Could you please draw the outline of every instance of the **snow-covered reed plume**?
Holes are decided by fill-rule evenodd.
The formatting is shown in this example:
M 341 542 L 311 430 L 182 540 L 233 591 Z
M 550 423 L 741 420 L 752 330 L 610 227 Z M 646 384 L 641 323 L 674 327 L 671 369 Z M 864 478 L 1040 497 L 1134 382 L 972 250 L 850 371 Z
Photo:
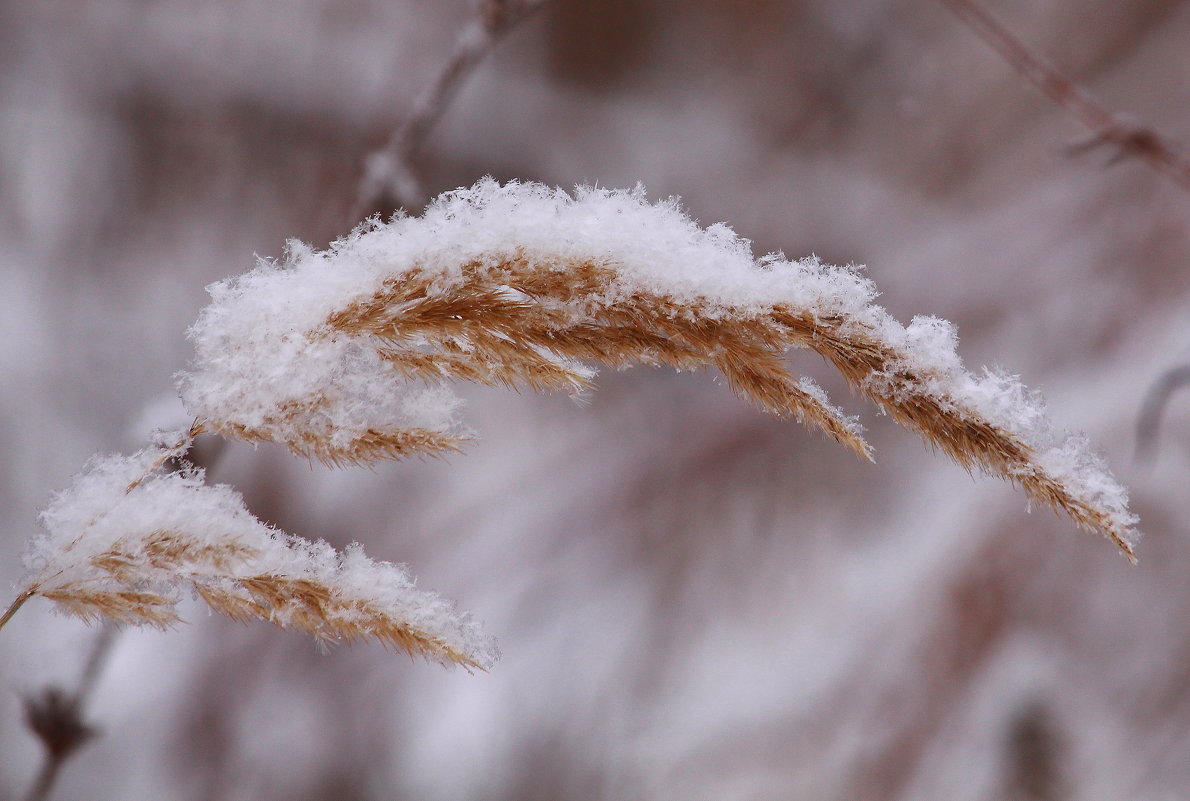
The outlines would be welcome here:
M 1125 492 L 1084 439 L 1056 433 L 1039 398 L 1010 375 L 966 372 L 958 356 L 953 325 L 924 316 L 903 327 L 874 302 L 875 286 L 855 270 L 774 255 L 755 259 L 749 244 L 723 225 L 699 228 L 672 202 L 648 204 L 641 191 L 578 190 L 574 195 L 535 184 L 499 184 L 489 179 L 437 198 L 421 217 L 367 223 L 323 253 L 292 242 L 283 264 L 263 261 L 247 274 L 211 286 L 213 301 L 190 332 L 198 355 L 179 387 L 196 423 L 175 442 L 125 457 L 97 458 L 42 515 L 48 532 L 33 543 L 29 584 L 7 616 L 28 597 L 43 595 L 78 615 L 163 625 L 175 620 L 179 589 L 189 586 L 213 608 L 238 619 L 260 618 L 328 640 L 371 638 L 437 660 L 484 668 L 494 660 L 495 648 L 439 597 L 417 590 L 403 568 L 370 560 L 355 546 L 344 554 L 270 529 L 251 515 L 231 488 L 205 485 L 199 469 L 164 470 L 201 433 L 286 444 L 295 453 L 333 463 L 356 463 L 457 450 L 469 437 L 457 420 L 458 401 L 444 384 L 453 379 L 577 393 L 591 386 L 595 364 L 717 368 L 737 393 L 767 411 L 815 426 L 864 457 L 872 456 L 858 423 L 842 414 L 815 383 L 791 376 L 783 355 L 791 348 L 813 349 L 838 369 L 855 390 L 965 466 L 1001 475 L 1083 527 L 1104 533 L 1131 559 L 1137 535 Z
M 356 544 L 339 554 L 325 542 L 312 542 L 276 531 L 254 517 L 231 487 L 206 485 L 201 469 L 163 470 L 168 460 L 181 458 L 192 438 L 187 433 L 176 444 L 150 447 L 131 456 L 95 457 L 70 488 L 56 496 L 41 518 L 47 532 L 33 540 L 26 560 L 32 572 L 24 595 L 45 597 L 84 619 L 98 618 L 163 627 L 178 621 L 177 605 L 185 590 L 197 594 L 213 609 L 241 621 L 261 618 L 284 628 L 305 631 L 325 642 L 369 639 L 438 661 L 485 669 L 495 662 L 496 650 L 471 621 L 433 593 L 418 590 L 405 567 L 370 560 Z
M 649 204 L 641 191 L 578 190 L 576 195 L 534 184 L 499 184 L 489 179 L 437 198 L 421 217 L 366 224 L 322 253 L 291 242 L 284 264 L 261 262 L 251 273 L 212 286 L 213 301 L 191 332 L 198 354 L 193 371 L 181 379 L 183 399 L 205 427 L 230 437 L 284 443 L 297 453 L 332 462 L 358 462 L 456 450 L 468 436 L 456 423 L 457 402 L 441 383 L 454 379 L 577 392 L 590 386 L 594 364 L 718 368 L 736 392 L 768 411 L 810 423 L 864 456 L 871 456 L 857 421 L 844 416 L 811 381 L 792 377 L 782 356 L 789 348 L 809 348 L 821 354 L 862 394 L 965 466 L 982 468 L 1020 484 L 1030 496 L 1070 515 L 1080 526 L 1105 533 L 1131 559 L 1136 533 L 1126 494 L 1082 438 L 1059 435 L 1047 419 L 1042 401 L 1011 376 L 991 371 L 974 376 L 961 366 L 953 325 L 933 317 L 917 317 L 906 328 L 875 304 L 875 286 L 855 270 L 774 255 L 755 260 L 749 244 L 721 223 L 702 230 L 672 202 Z

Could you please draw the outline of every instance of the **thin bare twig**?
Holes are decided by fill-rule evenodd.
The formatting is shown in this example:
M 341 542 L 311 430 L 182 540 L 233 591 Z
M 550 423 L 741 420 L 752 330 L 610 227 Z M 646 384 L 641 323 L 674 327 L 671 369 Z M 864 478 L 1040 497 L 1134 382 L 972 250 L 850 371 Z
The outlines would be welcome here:
M 45 754 L 41 767 L 24 801 L 47 801 L 65 763 L 96 734 L 96 730 L 86 722 L 84 711 L 110 654 L 118 630 L 111 626 L 105 626 L 99 633 L 91 647 L 76 689 L 71 692 L 52 686 L 26 698 L 24 703 L 27 724 L 44 746 Z
M 475 18 L 460 31 L 449 59 L 431 83 L 415 101 L 410 112 L 383 148 L 369 155 L 355 204 L 351 212 L 351 224 L 377 205 L 389 205 L 412 209 L 420 208 L 428 199 L 412 166 L 429 133 L 443 115 L 460 87 L 503 36 L 544 5 L 547 0 L 481 0 Z
M 1130 157 L 1138 157 L 1186 191 L 1190 191 L 1190 165 L 1167 140 L 1151 127 L 1128 119 L 1107 109 L 1095 100 L 1087 90 L 1062 75 L 975 0 L 939 0 L 986 42 L 1004 57 L 1006 61 L 1052 100 L 1077 118 L 1090 132 L 1090 138 L 1073 146 L 1070 152 L 1081 152 L 1102 145 L 1114 147 L 1117 151 L 1112 161 Z
M 30 588 L 21 593 L 0 616 L 0 628 L 7 624 L 8 622 L 23 605 L 27 601 L 36 594 L 36 588 Z
M 1173 393 L 1185 386 L 1190 386 L 1190 364 L 1167 370 L 1150 388 L 1144 400 L 1137 422 L 1134 462 L 1149 467 L 1155 458 L 1162 415 Z

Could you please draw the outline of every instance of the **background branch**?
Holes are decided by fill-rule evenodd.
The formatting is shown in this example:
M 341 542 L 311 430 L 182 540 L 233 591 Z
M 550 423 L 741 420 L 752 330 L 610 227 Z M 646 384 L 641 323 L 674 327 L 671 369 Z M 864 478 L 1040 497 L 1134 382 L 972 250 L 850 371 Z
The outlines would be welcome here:
M 116 628 L 108 625 L 102 628 L 92 644 L 78 683 L 73 693 L 51 685 L 24 699 L 26 723 L 43 745 L 45 750 L 42 765 L 33 784 L 24 801 L 47 801 L 63 765 L 87 742 L 96 734 L 96 730 L 86 722 L 84 710 L 92 695 L 109 655 L 116 636 Z
M 370 154 L 366 161 L 358 195 L 349 221 L 352 225 L 376 207 L 420 208 L 428 199 L 412 166 L 429 133 L 443 115 L 460 87 L 503 36 L 544 5 L 547 0 L 481 0 L 474 18 L 460 31 L 449 59 L 430 84 L 415 101 L 409 114 L 394 132 L 384 147 Z
M 1167 370 L 1150 388 L 1144 399 L 1141 410 L 1137 420 L 1135 462 L 1149 466 L 1155 458 L 1162 415 L 1173 393 L 1190 384 L 1190 365 L 1184 365 Z
M 1112 161 L 1130 157 L 1138 157 L 1180 186 L 1183 190 L 1190 191 L 1190 165 L 1167 140 L 1151 127 L 1128 119 L 1103 107 L 1082 87 L 1062 75 L 975 0 L 939 0 L 973 31 L 1005 58 L 1007 62 L 1051 99 L 1078 119 L 1090 132 L 1090 137 L 1072 146 L 1071 152 L 1078 153 L 1104 144 L 1118 149 Z

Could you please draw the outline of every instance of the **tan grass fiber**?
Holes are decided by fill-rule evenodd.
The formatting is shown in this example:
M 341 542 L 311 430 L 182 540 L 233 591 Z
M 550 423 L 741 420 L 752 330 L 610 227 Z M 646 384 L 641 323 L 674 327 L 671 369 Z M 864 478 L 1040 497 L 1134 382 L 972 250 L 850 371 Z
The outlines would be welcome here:
M 636 290 L 611 305 L 597 301 L 604 289 L 619 278 L 615 264 L 528 258 L 520 254 L 501 260 L 476 261 L 462 266 L 462 277 L 443 289 L 441 277 L 415 268 L 386 281 L 372 296 L 333 313 L 316 335 L 367 339 L 399 375 L 438 380 L 457 379 L 541 390 L 584 390 L 590 381 L 564 361 L 597 362 L 618 368 L 631 365 L 668 366 L 684 371 L 716 366 L 736 393 L 768 412 L 815 426 L 865 458 L 872 458 L 869 446 L 838 410 L 806 391 L 789 372 L 783 355 L 790 348 L 811 348 L 839 370 L 854 390 L 886 410 L 896 422 L 915 431 L 966 468 L 980 468 L 1019 484 L 1030 497 L 1070 516 L 1079 526 L 1105 534 L 1132 560 L 1129 532 L 1110 513 L 1079 498 L 1034 461 L 1034 453 L 1012 433 L 989 422 L 958 399 L 927 389 L 930 376 L 907 371 L 905 357 L 863 322 L 789 305 L 774 305 L 763 313 L 726 309 L 710 301 L 684 301 Z M 430 431 L 375 431 L 342 446 L 315 432 L 287 444 L 293 451 L 328 461 L 360 463 L 418 453 L 437 455 L 457 449 L 462 442 Z M 206 421 L 206 425 L 224 434 L 259 440 L 273 438 L 267 430 L 242 430 L 232 421 Z M 317 398 L 288 413 L 300 416 L 317 407 Z
M 176 594 L 151 590 L 159 579 L 174 584 L 182 577 L 211 608 L 240 622 L 263 620 L 287 629 L 303 631 L 326 643 L 373 640 L 389 647 L 446 664 L 453 663 L 471 669 L 485 669 L 469 655 L 450 646 L 440 638 L 394 616 L 367 598 L 350 597 L 329 582 L 267 573 L 245 575 L 239 572 L 258 552 L 229 536 L 216 544 L 202 543 L 179 531 L 159 531 L 139 540 L 118 543 L 87 561 L 99 573 L 86 579 L 30 586 L 25 597 L 41 596 L 55 602 L 65 611 L 89 621 L 101 619 L 166 628 L 179 622 Z

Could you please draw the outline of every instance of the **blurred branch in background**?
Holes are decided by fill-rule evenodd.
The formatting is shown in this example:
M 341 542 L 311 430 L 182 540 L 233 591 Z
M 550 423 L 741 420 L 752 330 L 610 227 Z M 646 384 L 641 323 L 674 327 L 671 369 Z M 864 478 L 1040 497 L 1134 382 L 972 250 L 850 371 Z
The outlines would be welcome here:
M 1089 129 L 1089 135 L 1067 148 L 1072 156 L 1106 145 L 1116 150 L 1107 163 L 1113 164 L 1128 158 L 1141 158 L 1153 169 L 1169 178 L 1185 191 L 1190 192 L 1190 165 L 1159 132 L 1144 123 L 1110 111 L 1094 100 L 1088 91 L 1059 73 L 1005 26 L 974 0 L 939 0 L 1049 98 L 1064 108 Z M 1150 466 L 1155 458 L 1161 417 L 1171 395 L 1181 387 L 1190 383 L 1190 365 L 1168 370 L 1150 387 L 1137 420 L 1134 463 Z
M 1161 420 L 1165 409 L 1173 393 L 1190 384 L 1190 365 L 1183 365 L 1168 370 L 1152 384 L 1144 400 L 1137 421 L 1134 462 L 1150 468 L 1156 456 Z
M 49 686 L 24 698 L 25 722 L 44 747 L 45 753 L 42 765 L 24 801 L 47 801 L 63 765 L 98 732 L 86 721 L 84 711 L 110 654 L 117 632 L 115 626 L 105 625 L 94 640 L 77 686 L 73 692 L 54 686 Z
M 449 59 L 431 83 L 416 100 L 411 111 L 384 147 L 368 155 L 356 202 L 351 211 L 350 226 L 378 208 L 420 209 L 428 199 L 413 166 L 426 137 L 445 112 L 460 87 L 503 36 L 544 5 L 547 0 L 479 0 L 474 19 L 460 31 Z
M 1006 744 L 1007 756 L 1005 797 L 1019 801 L 1059 801 L 1069 797 L 1063 769 L 1065 746 L 1060 730 L 1052 712 L 1041 699 L 1033 699 L 1016 712 L 1011 722 Z
M 1070 154 L 1078 154 L 1105 145 L 1116 149 L 1108 164 L 1132 157 L 1141 158 L 1155 170 L 1165 175 L 1186 191 L 1190 191 L 1190 165 L 1161 134 L 1149 126 L 1108 110 L 1095 100 L 1087 90 L 1062 75 L 998 20 L 974 0 L 939 0 L 1026 78 L 1052 100 L 1064 108 L 1089 129 L 1091 135 L 1069 147 Z

